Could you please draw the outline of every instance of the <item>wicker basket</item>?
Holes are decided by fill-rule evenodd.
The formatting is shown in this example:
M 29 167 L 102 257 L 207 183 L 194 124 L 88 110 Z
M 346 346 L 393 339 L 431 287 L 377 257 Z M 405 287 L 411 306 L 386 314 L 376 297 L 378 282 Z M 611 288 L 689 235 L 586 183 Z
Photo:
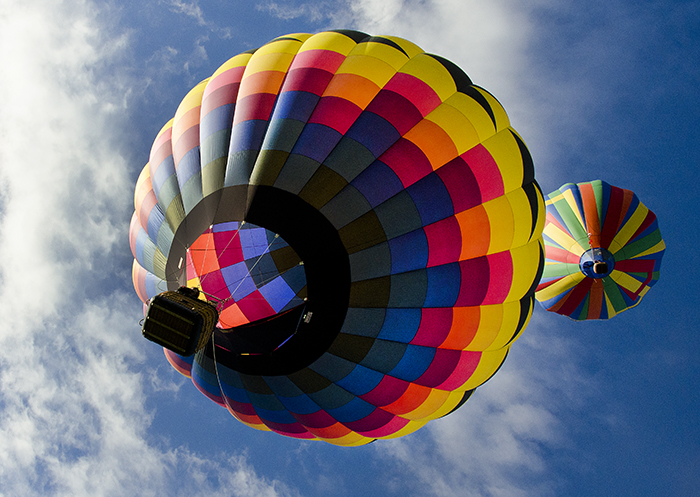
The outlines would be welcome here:
M 182 356 L 189 356 L 204 347 L 213 332 L 218 319 L 218 313 L 215 307 L 207 302 L 193 297 L 192 289 L 183 289 L 176 291 L 168 291 L 160 294 L 153 298 L 149 305 L 142 329 L 142 333 L 144 337 Z

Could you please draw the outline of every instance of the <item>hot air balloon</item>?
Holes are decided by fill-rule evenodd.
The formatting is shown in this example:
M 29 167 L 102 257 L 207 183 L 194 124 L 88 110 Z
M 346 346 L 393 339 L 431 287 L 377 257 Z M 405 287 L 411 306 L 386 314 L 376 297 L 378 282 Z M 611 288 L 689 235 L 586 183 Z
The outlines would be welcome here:
M 401 38 L 341 30 L 314 34 L 290 34 L 232 58 L 185 96 L 175 114 L 156 136 L 150 157 L 137 182 L 130 233 L 135 290 L 144 303 L 179 287 L 195 288 L 219 310 L 219 321 L 210 341 L 191 357 L 163 349 L 173 368 L 190 377 L 197 388 L 247 426 L 293 437 L 349 446 L 405 435 L 456 409 L 501 366 L 511 346 L 529 322 L 544 261 L 541 233 L 544 225 L 544 198 L 535 180 L 531 156 L 497 100 L 452 63 Z
M 575 184 L 568 183 L 548 195 L 544 233 L 546 261 L 542 279 L 537 288 L 536 297 L 545 309 L 579 320 L 612 318 L 621 312 L 637 305 L 648 291 L 658 280 L 661 261 L 665 248 L 655 214 L 642 204 L 632 191 L 612 186 L 601 180 Z

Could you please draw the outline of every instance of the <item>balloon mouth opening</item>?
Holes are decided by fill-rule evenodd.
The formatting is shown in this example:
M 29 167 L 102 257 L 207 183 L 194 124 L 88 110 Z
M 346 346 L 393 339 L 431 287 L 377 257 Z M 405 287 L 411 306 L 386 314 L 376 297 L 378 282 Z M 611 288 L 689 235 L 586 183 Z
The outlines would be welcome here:
M 582 272 L 588 277 L 596 279 L 603 278 L 610 275 L 614 269 L 615 261 L 614 257 L 607 249 L 601 248 L 592 248 L 585 252 L 581 257 L 579 265 Z
M 178 228 L 166 265 L 166 273 L 175 276 L 167 281 L 169 289 L 174 290 L 181 286 L 196 286 L 202 282 L 202 291 L 227 300 L 219 318 L 221 327 L 214 331 L 216 351 L 210 341 L 200 353 L 226 367 L 244 374 L 273 376 L 290 374 L 304 368 L 320 357 L 332 344 L 344 323 L 350 300 L 350 269 L 349 256 L 337 230 L 320 211 L 294 194 L 269 186 L 236 185 L 224 188 L 204 198 L 190 210 Z M 223 264 L 232 246 L 238 247 L 232 253 L 232 265 Z M 193 269 L 188 276 L 184 261 Z M 251 244 L 240 242 L 241 237 L 251 240 Z M 218 270 L 209 265 L 217 260 Z
M 306 296 L 306 280 L 303 262 L 292 248 L 279 235 L 251 223 L 227 222 L 213 225 L 195 240 L 187 250 L 186 280 L 188 286 L 198 286 L 208 296 L 218 302 L 219 318 L 218 328 L 227 329 L 270 317 L 303 304 Z

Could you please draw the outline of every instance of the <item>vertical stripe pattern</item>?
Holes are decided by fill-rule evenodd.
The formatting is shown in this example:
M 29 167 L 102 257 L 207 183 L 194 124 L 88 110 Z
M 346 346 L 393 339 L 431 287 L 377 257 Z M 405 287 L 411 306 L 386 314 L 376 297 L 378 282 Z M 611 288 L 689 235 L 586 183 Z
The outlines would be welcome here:
M 579 320 L 594 319 L 608 319 L 629 308 L 634 307 L 658 280 L 661 261 L 665 248 L 655 214 L 642 204 L 633 192 L 597 181 L 565 185 L 548 195 L 544 233 L 546 261 L 543 276 L 537 288 L 536 297 L 545 309 Z M 591 268 L 596 259 L 606 263 L 603 270 L 596 274 Z

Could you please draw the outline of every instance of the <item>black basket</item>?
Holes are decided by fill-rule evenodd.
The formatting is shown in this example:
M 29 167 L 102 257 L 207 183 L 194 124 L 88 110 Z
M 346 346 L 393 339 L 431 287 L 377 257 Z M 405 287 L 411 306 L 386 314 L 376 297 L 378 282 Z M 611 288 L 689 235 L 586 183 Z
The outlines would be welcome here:
M 218 319 L 218 313 L 215 307 L 209 303 L 194 297 L 198 292 L 191 289 L 181 289 L 182 291 L 168 291 L 160 294 L 153 298 L 149 305 L 142 329 L 142 333 L 144 337 L 182 356 L 191 356 L 197 351 L 204 347 L 213 332 Z

